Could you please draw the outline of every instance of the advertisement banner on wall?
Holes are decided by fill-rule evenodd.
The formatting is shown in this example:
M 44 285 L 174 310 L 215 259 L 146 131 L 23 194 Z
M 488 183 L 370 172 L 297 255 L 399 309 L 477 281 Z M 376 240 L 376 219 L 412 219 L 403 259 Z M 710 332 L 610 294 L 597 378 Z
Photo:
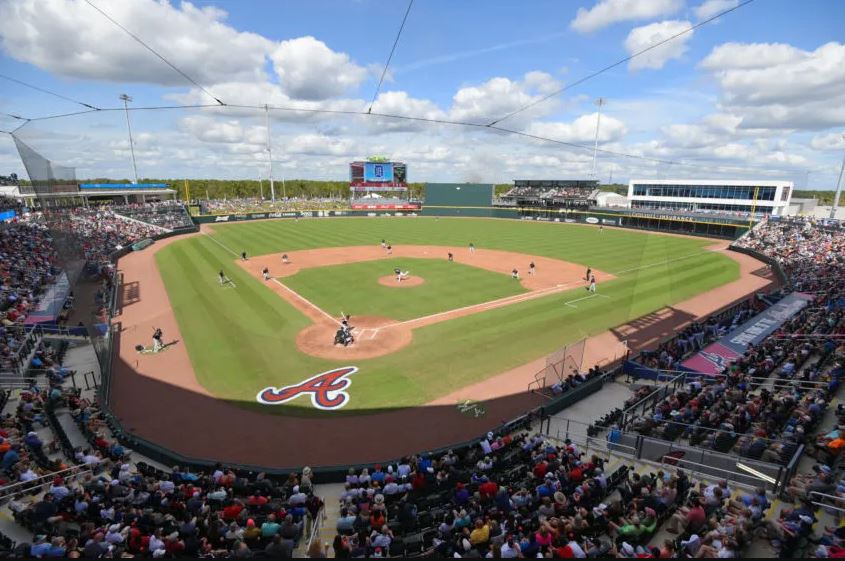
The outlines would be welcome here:
M 732 331 L 728 334 L 681 363 L 683 368 L 705 374 L 714 375 L 721 373 L 723 369 L 743 355 L 750 345 L 757 345 L 805 307 L 813 299 L 811 295 L 800 293 L 792 293 Z

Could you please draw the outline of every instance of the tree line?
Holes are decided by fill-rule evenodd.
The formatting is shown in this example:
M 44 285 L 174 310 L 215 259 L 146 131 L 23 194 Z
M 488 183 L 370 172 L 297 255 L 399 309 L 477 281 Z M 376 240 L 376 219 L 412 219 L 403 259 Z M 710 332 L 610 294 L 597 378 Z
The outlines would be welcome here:
M 186 199 L 185 184 L 187 181 L 189 200 L 206 199 L 255 198 L 263 196 L 266 200 L 271 198 L 270 182 L 247 179 L 163 179 L 145 178 L 138 181 L 142 183 L 166 183 L 177 191 L 177 197 L 182 200 Z M 275 181 L 275 193 L 277 198 L 288 197 L 315 198 L 349 198 L 349 183 L 345 181 L 325 181 L 301 179 L 283 180 Z M 829 190 L 794 190 L 793 197 L 812 199 L 817 199 L 819 205 L 827 206 L 832 205 L 835 191 Z M 628 184 L 603 184 L 598 187 L 603 192 L 612 192 L 627 196 Z M 410 197 L 417 199 L 424 198 L 424 183 L 408 183 Z M 97 183 L 130 184 L 129 180 L 116 180 L 101 178 L 79 180 L 79 183 Z M 512 183 L 494 184 L 494 192 L 497 197 L 503 194 L 513 187 Z M 19 185 L 29 185 L 28 180 L 20 179 Z M 845 197 L 843 197 L 839 206 L 845 206 Z

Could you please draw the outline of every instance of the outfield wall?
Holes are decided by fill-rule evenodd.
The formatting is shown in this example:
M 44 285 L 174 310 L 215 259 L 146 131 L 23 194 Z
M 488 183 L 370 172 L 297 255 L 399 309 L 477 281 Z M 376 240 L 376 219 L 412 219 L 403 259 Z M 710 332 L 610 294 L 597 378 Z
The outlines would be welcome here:
M 603 225 L 642 230 L 673 233 L 734 240 L 748 231 L 753 224 L 745 221 L 713 217 L 697 220 L 682 216 L 648 214 L 627 210 L 584 210 L 529 208 L 507 208 L 487 206 L 425 206 L 418 212 L 355 210 L 325 211 L 321 210 L 209 215 L 192 216 L 195 223 L 233 223 L 256 220 L 343 217 L 419 216 L 519 219 L 526 220 Z

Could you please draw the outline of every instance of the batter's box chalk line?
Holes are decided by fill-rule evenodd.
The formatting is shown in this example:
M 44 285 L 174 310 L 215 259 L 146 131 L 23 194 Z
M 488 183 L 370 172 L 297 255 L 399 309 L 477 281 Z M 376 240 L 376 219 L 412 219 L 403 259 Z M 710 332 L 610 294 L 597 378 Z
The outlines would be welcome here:
M 564 303 L 565 305 L 574 308 L 578 308 L 573 303 L 587 300 L 598 297 L 603 298 L 609 299 L 611 297 L 601 294 L 595 293 L 588 296 L 572 300 Z
M 358 335 L 357 340 L 373 340 L 377 335 L 379 331 L 379 328 L 367 328 L 361 330 Z

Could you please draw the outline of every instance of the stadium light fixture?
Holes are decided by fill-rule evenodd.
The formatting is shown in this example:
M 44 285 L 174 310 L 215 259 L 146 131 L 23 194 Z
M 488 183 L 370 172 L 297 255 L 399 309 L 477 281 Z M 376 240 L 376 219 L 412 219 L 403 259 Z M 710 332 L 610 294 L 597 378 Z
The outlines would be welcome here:
M 602 106 L 606 104 L 606 100 L 600 96 L 594 103 L 598 106 L 596 127 L 594 149 L 593 161 L 592 170 L 592 177 L 597 180 L 598 179 L 597 172 L 597 155 L 599 132 L 600 128 L 601 110 Z
M 276 200 L 276 188 L 273 182 L 273 153 L 272 148 L 270 148 L 270 105 L 264 105 L 264 117 L 267 128 L 267 161 L 268 173 L 270 176 L 270 198 L 275 204 Z
M 128 102 L 134 101 L 128 94 L 122 94 L 118 97 L 124 102 L 125 115 L 127 124 L 131 157 L 134 177 L 134 183 L 138 185 L 138 176 L 135 156 L 134 151 L 134 145 L 130 121 L 128 111 Z
M 843 173 L 845 173 L 845 158 L 844 156 L 839 176 L 837 181 L 837 185 L 833 203 L 830 213 L 829 217 L 831 220 L 835 219 L 840 199 L 842 187 L 842 181 Z M 845 134 L 841 134 L 842 138 L 845 142 Z

